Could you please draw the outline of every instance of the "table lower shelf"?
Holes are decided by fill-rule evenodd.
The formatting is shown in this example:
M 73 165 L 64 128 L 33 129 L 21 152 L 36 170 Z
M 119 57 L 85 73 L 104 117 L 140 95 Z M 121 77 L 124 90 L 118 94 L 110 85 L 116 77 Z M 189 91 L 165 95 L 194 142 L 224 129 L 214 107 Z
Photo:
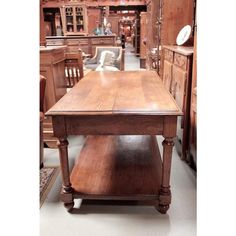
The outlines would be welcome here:
M 121 136 L 87 136 L 86 141 L 76 161 L 70 177 L 71 183 L 74 190 L 73 195 L 76 198 L 91 199 L 134 200 L 158 200 L 158 196 L 161 184 L 162 170 L 162 162 L 157 142 L 155 136 L 144 135 L 142 136 Z

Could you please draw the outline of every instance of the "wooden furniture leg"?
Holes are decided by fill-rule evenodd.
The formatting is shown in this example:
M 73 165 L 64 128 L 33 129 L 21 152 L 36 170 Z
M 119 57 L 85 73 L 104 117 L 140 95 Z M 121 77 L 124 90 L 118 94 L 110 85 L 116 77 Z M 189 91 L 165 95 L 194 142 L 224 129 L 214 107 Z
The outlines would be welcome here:
M 169 208 L 170 202 L 171 204 L 171 199 L 170 180 L 171 165 L 172 155 L 172 150 L 174 145 L 174 141 L 173 141 L 176 135 L 177 121 L 177 117 L 165 117 L 164 122 L 164 130 L 163 135 L 165 139 L 162 143 L 163 147 L 163 156 L 162 171 L 162 175 L 161 188 L 159 192 L 159 200 L 158 204 L 156 208 L 160 213 L 165 214 Z
M 59 150 L 60 161 L 61 165 L 62 181 L 63 185 L 61 195 L 61 199 L 64 203 L 64 205 L 67 209 L 68 212 L 71 212 L 73 208 L 74 204 L 73 192 L 73 188 L 71 187 L 70 178 L 69 168 L 68 159 L 68 142 L 66 138 L 59 138 L 58 146 Z
M 174 145 L 173 138 L 165 138 L 165 139 L 162 144 L 163 146 L 163 162 L 162 177 L 162 181 L 161 188 L 159 194 L 159 203 L 157 207 L 157 209 L 160 213 L 165 214 L 169 208 L 169 204 L 171 203 L 171 194 L 169 182 L 170 182 L 171 161 L 172 159 L 172 150 Z

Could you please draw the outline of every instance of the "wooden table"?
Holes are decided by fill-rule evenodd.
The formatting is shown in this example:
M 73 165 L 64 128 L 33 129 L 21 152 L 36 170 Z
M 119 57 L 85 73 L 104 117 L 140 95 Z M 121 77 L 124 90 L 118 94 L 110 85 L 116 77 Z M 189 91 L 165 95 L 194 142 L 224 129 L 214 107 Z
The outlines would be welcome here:
M 69 212 L 73 209 L 74 198 L 91 199 L 136 200 L 147 200 L 153 202 L 156 208 L 162 213 L 166 213 L 171 202 L 170 177 L 173 139 L 176 135 L 177 116 L 183 114 L 167 90 L 155 71 L 138 71 L 98 72 L 93 70 L 45 114 L 52 117 L 54 134 L 59 140 L 58 144 L 62 174 L 63 186 L 61 194 L 61 199 Z M 80 153 L 70 174 L 69 172 L 67 135 L 87 135 L 85 144 Z M 162 160 L 155 135 L 164 135 Z

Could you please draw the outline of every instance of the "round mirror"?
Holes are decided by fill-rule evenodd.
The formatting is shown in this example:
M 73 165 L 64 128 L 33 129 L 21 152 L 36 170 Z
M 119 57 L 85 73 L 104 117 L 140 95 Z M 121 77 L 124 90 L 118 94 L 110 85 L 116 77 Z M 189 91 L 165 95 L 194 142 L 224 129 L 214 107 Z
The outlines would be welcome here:
M 177 37 L 176 41 L 177 45 L 182 45 L 189 39 L 191 32 L 191 26 L 189 25 L 187 25 L 183 27 L 180 31 Z

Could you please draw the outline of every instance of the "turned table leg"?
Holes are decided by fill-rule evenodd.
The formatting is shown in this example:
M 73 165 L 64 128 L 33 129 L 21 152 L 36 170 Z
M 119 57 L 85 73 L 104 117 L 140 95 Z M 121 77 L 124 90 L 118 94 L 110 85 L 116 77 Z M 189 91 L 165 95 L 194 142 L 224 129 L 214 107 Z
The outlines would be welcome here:
M 169 206 L 171 202 L 171 194 L 169 182 L 170 182 L 171 161 L 172 157 L 172 151 L 174 144 L 173 139 L 171 138 L 167 138 L 163 141 L 162 146 L 163 144 L 163 162 L 162 177 L 162 181 L 161 188 L 159 194 L 159 203 L 157 207 L 157 209 L 160 213 L 165 214 L 169 208 Z
M 64 205 L 67 209 L 68 212 L 72 211 L 74 205 L 73 192 L 73 188 L 71 187 L 70 178 L 69 168 L 68 157 L 68 142 L 66 138 L 59 138 L 58 144 L 60 160 L 62 177 L 62 183 L 63 183 L 61 195 L 61 199 L 64 203 Z
M 170 179 L 171 166 L 172 156 L 172 152 L 174 144 L 173 138 L 176 136 L 177 118 L 178 117 L 165 117 L 164 122 L 164 130 L 163 135 L 165 139 L 162 143 L 163 147 L 163 155 L 162 170 L 162 174 L 161 187 L 159 193 L 159 199 L 158 204 L 156 208 L 160 213 L 165 214 L 169 208 L 171 201 Z

